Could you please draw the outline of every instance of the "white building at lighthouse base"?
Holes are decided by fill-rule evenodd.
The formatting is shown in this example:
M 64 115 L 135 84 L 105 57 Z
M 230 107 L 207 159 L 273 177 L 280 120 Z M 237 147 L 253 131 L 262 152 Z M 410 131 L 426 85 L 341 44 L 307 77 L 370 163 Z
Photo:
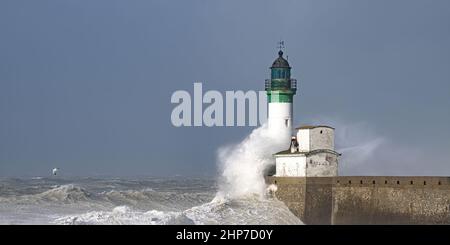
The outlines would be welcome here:
M 292 137 L 291 144 L 288 150 L 282 151 L 274 154 L 276 166 L 276 172 L 275 176 L 282 177 L 313 177 L 338 176 L 338 157 L 341 155 L 334 150 L 334 128 L 327 126 L 304 126 L 302 127 L 296 128 L 297 132 L 295 137 Z

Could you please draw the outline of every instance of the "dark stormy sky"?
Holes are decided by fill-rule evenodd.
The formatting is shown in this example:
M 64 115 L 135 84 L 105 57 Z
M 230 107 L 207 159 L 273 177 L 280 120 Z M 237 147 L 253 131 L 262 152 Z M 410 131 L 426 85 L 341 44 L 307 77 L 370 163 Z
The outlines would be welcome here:
M 271 1 L 125 1 L 103 0 L 82 1 L 66 0 L 41 1 L 1 0 L 0 5 L 0 176 L 47 176 L 51 168 L 59 167 L 64 175 L 164 176 L 181 175 L 215 175 L 217 170 L 216 151 L 220 146 L 242 140 L 253 127 L 173 127 L 169 118 L 175 105 L 169 103 L 172 92 L 182 89 L 193 92 L 193 82 L 203 82 L 203 90 L 262 90 L 272 62 L 276 56 L 276 43 L 283 38 L 293 75 L 299 80 L 299 90 L 294 99 L 295 124 L 322 123 L 336 127 L 338 149 L 342 149 L 341 174 L 387 174 L 450 175 L 450 0 L 433 0 Z

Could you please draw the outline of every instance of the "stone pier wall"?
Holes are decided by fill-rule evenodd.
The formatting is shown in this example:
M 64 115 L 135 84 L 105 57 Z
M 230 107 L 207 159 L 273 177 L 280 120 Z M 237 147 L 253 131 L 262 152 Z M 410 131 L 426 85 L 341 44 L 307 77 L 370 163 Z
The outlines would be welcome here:
M 307 224 L 450 224 L 450 177 L 409 177 L 403 176 L 399 177 L 391 176 L 387 177 L 381 176 L 342 176 L 336 177 L 267 177 L 267 182 L 277 185 L 276 196 L 288 206 L 291 211 Z

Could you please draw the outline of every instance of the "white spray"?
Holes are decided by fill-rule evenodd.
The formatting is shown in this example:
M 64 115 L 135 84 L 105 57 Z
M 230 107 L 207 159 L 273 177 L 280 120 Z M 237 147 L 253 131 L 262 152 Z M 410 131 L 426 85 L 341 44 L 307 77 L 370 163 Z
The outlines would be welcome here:
M 435 158 L 431 161 L 429 155 L 426 155 L 426 150 L 421 147 L 414 142 L 403 142 L 399 139 L 394 139 L 388 135 L 377 132 L 376 128 L 368 122 L 350 122 L 340 118 L 321 116 L 304 121 L 310 123 L 330 125 L 336 128 L 336 150 L 343 155 L 339 159 L 339 175 L 389 175 L 441 175 L 447 171 L 444 164 L 440 165 L 439 162 L 446 162 L 439 158 Z M 438 163 L 431 168 L 429 162 Z
M 266 186 L 264 178 L 264 173 L 269 167 L 274 166 L 274 161 L 273 154 L 281 150 L 287 149 L 289 145 L 289 138 L 291 134 L 287 129 L 286 132 L 272 132 L 266 124 L 256 129 L 240 143 L 223 147 L 218 150 L 218 160 L 221 173 L 219 181 L 219 190 L 216 199 L 233 199 L 250 195 L 256 195 L 263 198 L 266 191 Z

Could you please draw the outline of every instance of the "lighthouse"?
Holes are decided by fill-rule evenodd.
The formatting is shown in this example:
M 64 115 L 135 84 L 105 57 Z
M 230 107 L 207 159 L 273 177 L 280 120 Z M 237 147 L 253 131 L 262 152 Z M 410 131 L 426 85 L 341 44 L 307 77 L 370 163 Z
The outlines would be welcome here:
M 271 78 L 265 80 L 265 90 L 267 94 L 268 108 L 268 126 L 271 133 L 276 134 L 289 134 L 288 136 L 292 135 L 293 105 L 293 97 L 296 93 L 297 85 L 297 81 L 291 78 L 291 68 L 287 60 L 283 56 L 283 52 L 280 45 L 280 49 L 277 57 L 270 68 L 271 72 Z

